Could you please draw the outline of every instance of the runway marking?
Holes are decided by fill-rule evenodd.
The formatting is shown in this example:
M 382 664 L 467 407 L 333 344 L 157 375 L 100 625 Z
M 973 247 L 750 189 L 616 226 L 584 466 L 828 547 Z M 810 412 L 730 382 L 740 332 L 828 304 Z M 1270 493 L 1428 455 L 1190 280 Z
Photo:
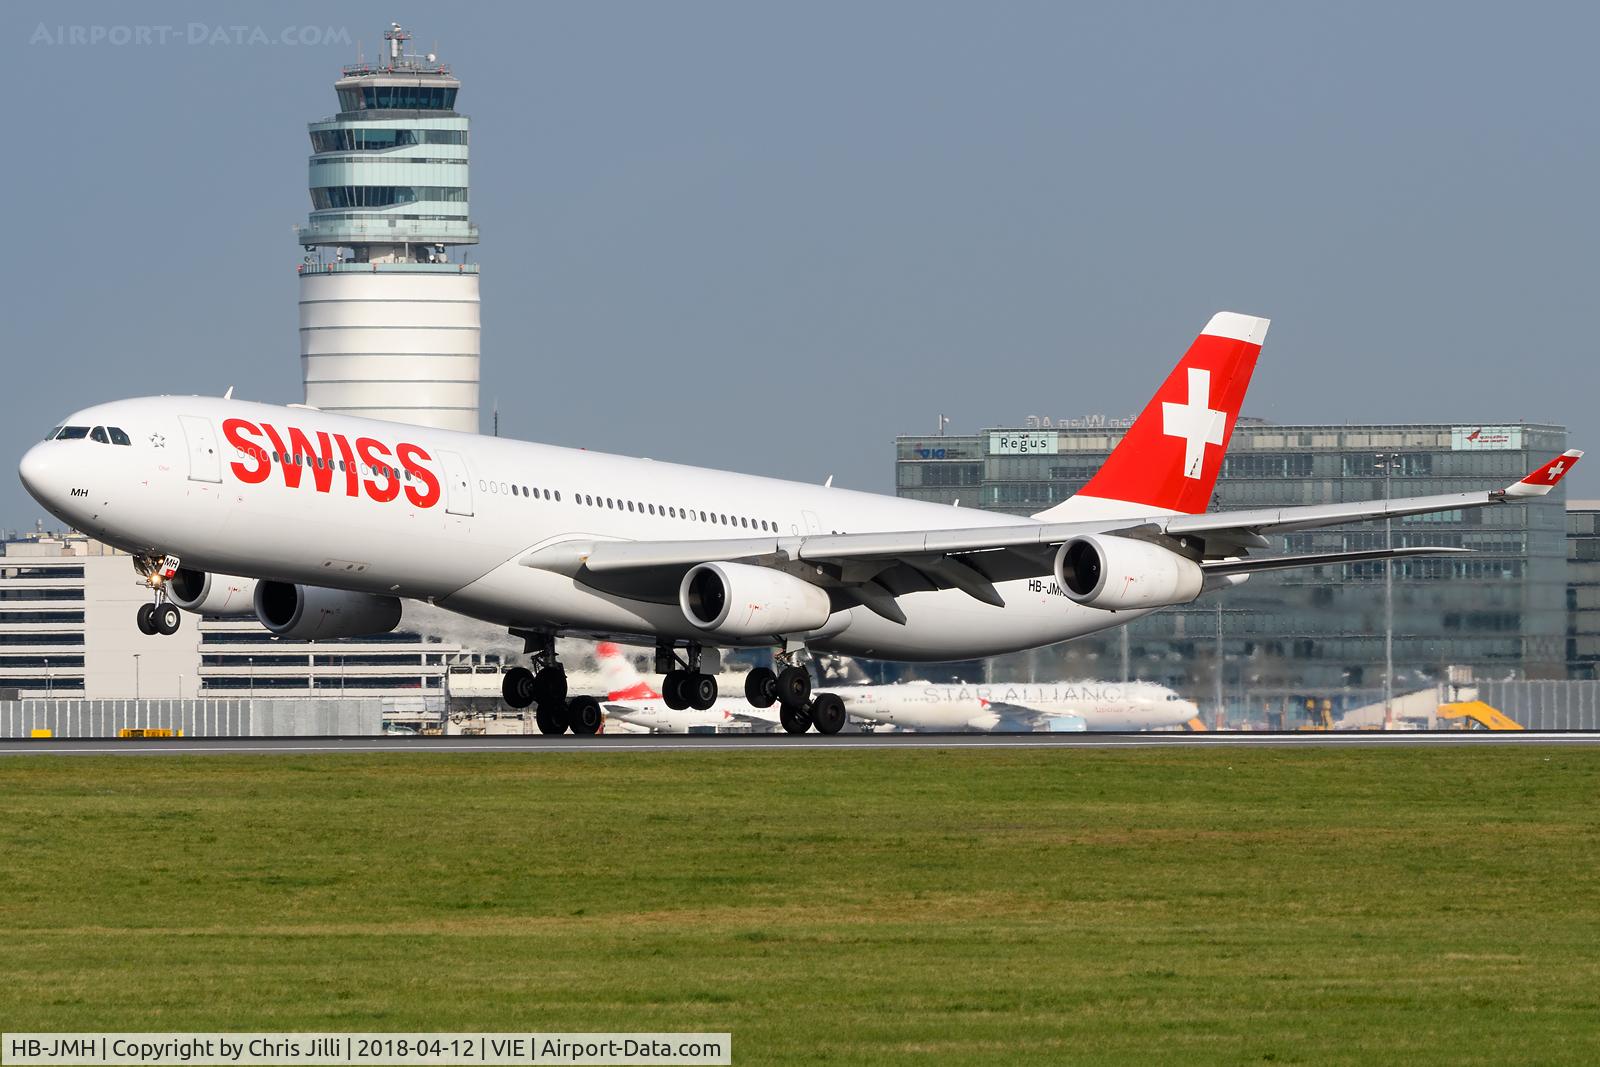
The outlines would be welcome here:
M 775 735 L 696 735 L 587 737 L 583 738 L 533 736 L 389 738 L 194 738 L 181 740 L 31 739 L 0 740 L 0 755 L 117 755 L 122 756 L 319 754 L 584 753 L 860 750 L 881 749 L 984 749 L 1029 748 L 1072 749 L 1248 747 L 1411 747 L 1433 745 L 1600 745 L 1600 732 L 1408 732 L 1402 733 L 1352 732 L 1345 733 L 1123 734 L 1067 735 L 1039 734 L 853 734 L 830 737 Z

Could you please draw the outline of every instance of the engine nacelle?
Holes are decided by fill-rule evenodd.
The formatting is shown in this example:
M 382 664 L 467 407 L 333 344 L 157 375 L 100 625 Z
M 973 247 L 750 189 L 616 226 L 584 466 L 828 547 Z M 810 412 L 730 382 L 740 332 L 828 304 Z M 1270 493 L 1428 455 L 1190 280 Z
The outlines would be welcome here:
M 319 639 L 368 636 L 393 631 L 401 619 L 401 601 L 392 597 L 274 581 L 262 581 L 257 584 L 254 596 L 255 613 L 262 625 L 276 636 L 298 639 Z
M 1125 610 L 1172 606 L 1191 602 L 1199 596 L 1205 584 L 1204 573 L 1198 563 L 1156 544 L 1118 536 L 1093 534 L 1077 536 L 1060 546 L 1054 566 L 1056 580 L 1068 597 L 1081 604 L 1107 610 Z
M 822 589 L 784 572 L 740 563 L 714 562 L 697 565 L 686 574 L 680 586 L 680 606 L 691 625 L 715 635 L 745 638 L 800 634 L 823 628 L 832 612 L 829 595 Z
M 255 614 L 254 596 L 257 583 L 256 579 L 180 568 L 164 586 L 169 599 L 182 610 L 206 616 L 239 618 Z

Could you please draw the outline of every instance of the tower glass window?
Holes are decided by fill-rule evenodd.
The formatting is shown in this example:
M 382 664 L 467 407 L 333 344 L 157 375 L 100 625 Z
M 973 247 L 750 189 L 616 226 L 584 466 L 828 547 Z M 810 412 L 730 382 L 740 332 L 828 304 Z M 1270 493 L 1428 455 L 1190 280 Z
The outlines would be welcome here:
M 423 201 L 466 203 L 468 195 L 466 187 L 436 186 L 361 186 L 346 186 L 315 187 L 311 189 L 314 210 L 362 207 L 379 207 Z
M 407 85 L 368 85 L 361 87 L 361 102 L 363 110 L 453 110 L 457 89 L 450 87 Z

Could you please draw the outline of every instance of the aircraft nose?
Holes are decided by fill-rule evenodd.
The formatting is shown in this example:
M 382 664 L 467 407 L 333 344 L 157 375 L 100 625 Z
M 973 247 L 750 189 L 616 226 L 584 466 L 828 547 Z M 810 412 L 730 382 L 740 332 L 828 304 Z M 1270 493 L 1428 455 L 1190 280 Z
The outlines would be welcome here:
M 18 470 L 20 479 L 29 493 L 42 503 L 46 501 L 44 494 L 48 485 L 51 466 L 49 451 L 43 442 L 30 448 L 21 459 Z

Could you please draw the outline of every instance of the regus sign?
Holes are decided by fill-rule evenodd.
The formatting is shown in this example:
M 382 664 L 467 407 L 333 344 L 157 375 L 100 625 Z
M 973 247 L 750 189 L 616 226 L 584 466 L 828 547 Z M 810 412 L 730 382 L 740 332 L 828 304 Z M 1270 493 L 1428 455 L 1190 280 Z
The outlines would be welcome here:
M 990 454 L 998 455 L 1056 454 L 1058 450 L 1058 435 L 1054 432 L 990 432 Z

